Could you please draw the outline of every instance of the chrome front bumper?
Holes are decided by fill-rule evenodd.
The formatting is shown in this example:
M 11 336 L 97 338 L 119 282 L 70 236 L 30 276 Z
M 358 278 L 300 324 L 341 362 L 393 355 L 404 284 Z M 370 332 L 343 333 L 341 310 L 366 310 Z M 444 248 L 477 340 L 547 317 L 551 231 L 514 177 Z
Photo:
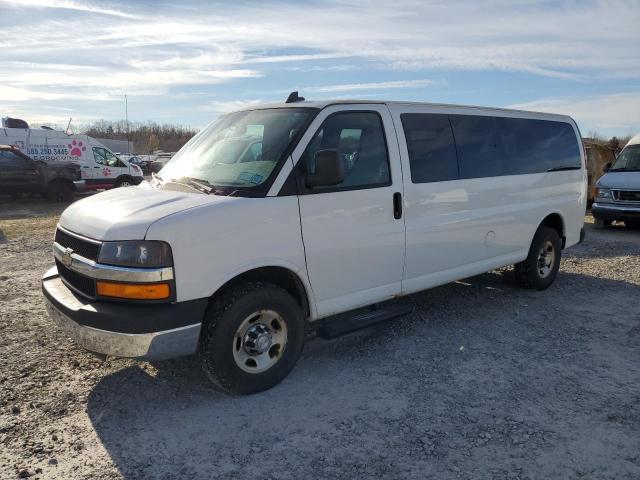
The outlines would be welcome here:
M 78 324 L 58 309 L 49 301 L 45 299 L 46 307 L 50 317 L 66 336 L 70 338 L 79 346 L 93 352 L 118 357 L 125 357 L 150 360 L 156 360 L 172 358 L 196 353 L 201 324 L 197 324 L 166 331 L 141 334 L 132 334 L 113 332 L 94 328 Z
M 613 203 L 604 203 L 594 202 L 591 207 L 592 213 L 595 218 L 601 218 L 607 220 L 614 220 L 626 218 L 640 218 L 640 205 L 624 205 Z
M 89 300 L 78 295 L 65 285 L 54 267 L 45 274 L 42 281 L 42 286 L 46 308 L 51 319 L 60 329 L 78 345 L 93 352 L 112 356 L 151 360 L 167 359 L 192 354 L 197 351 L 202 319 L 207 305 L 206 299 L 160 305 L 140 306 L 123 303 L 105 302 Z

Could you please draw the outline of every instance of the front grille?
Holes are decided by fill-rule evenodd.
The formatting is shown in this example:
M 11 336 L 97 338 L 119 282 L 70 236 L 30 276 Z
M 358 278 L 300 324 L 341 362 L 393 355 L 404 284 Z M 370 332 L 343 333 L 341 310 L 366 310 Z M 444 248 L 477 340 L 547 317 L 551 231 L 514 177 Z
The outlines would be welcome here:
M 59 275 L 68 285 L 88 297 L 95 298 L 96 294 L 96 288 L 94 280 L 69 269 L 58 260 L 56 259 L 55 261 Z
M 90 242 L 71 235 L 58 228 L 55 235 L 55 242 L 56 242 L 63 247 L 72 249 L 74 253 L 97 262 L 97 260 L 100 248 L 100 244 Z
M 636 191 L 624 190 L 613 190 L 613 195 L 615 200 L 621 202 L 636 203 L 640 203 L 640 190 Z

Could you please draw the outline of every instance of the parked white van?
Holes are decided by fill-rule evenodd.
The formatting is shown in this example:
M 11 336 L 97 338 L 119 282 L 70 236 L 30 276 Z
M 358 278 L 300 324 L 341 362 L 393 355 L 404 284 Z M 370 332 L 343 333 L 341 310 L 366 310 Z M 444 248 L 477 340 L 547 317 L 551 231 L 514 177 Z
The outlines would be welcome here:
M 585 160 L 576 123 L 566 116 L 497 109 L 413 103 L 342 101 L 304 102 L 292 95 L 287 103 L 254 107 L 226 115 L 204 129 L 179 151 L 152 181 L 135 188 L 112 190 L 74 203 L 62 213 L 54 240 L 55 266 L 43 276 L 43 291 L 51 318 L 84 348 L 104 354 L 145 359 L 169 358 L 198 352 L 205 372 L 219 387 L 234 393 L 254 393 L 274 386 L 288 374 L 299 357 L 308 329 L 318 328 L 321 335 L 331 337 L 402 313 L 396 302 L 381 302 L 512 264 L 520 285 L 541 290 L 550 286 L 558 272 L 562 249 L 581 242 L 587 194 Z M 252 137 L 252 149 L 238 148 L 238 161 L 229 160 L 229 140 Z
M 627 227 L 640 229 L 640 134 L 631 138 L 614 162 L 605 165 L 605 174 L 596 182 L 596 193 L 592 209 L 596 228 L 606 228 L 614 221 L 624 221 Z
M 81 173 L 87 190 L 104 189 L 115 187 L 137 185 L 143 180 L 142 172 L 139 167 L 119 158 L 107 148 L 95 139 L 86 135 L 68 134 L 64 132 L 45 128 L 36 129 L 28 128 L 9 128 L 4 121 L 0 132 L 0 143 L 14 146 L 36 161 L 40 160 L 48 163 L 73 162 L 81 165 Z M 26 121 L 20 124 L 27 126 Z

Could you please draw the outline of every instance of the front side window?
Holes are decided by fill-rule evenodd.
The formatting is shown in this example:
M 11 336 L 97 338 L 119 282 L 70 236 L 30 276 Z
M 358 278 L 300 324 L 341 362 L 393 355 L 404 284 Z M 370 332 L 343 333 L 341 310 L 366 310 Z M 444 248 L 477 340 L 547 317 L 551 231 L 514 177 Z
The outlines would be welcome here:
M 167 164 L 158 174 L 164 180 L 178 180 L 182 178 L 190 178 L 203 180 L 214 186 L 226 187 L 253 188 L 265 183 L 271 176 L 292 143 L 297 140 L 316 110 L 308 108 L 280 108 L 274 109 L 252 110 L 237 112 L 226 115 L 203 130 L 190 140 Z
M 319 150 L 333 149 L 337 150 L 339 156 L 344 160 L 346 168 L 345 179 L 340 184 L 325 188 L 332 190 L 385 186 L 391 183 L 388 157 L 384 131 L 380 116 L 374 112 L 341 112 L 331 115 L 326 119 L 309 144 L 301 160 L 306 171 L 313 173 L 313 158 Z M 321 191 L 323 187 L 315 187 L 314 191 Z
M 640 145 L 629 145 L 623 149 L 609 171 L 640 171 Z
M 106 148 L 93 147 L 93 151 L 94 157 L 95 162 L 109 167 L 125 167 L 124 163 L 120 161 L 118 157 Z
M 455 144 L 451 127 L 449 121 L 448 114 L 401 114 L 401 120 L 406 140 L 410 163 L 411 177 L 413 183 L 424 183 L 454 180 L 458 179 L 458 164 Z
M 25 160 L 15 153 L 14 152 L 3 150 L 5 151 L 0 151 L 0 168 L 10 169 L 14 170 L 24 168 L 26 164 Z

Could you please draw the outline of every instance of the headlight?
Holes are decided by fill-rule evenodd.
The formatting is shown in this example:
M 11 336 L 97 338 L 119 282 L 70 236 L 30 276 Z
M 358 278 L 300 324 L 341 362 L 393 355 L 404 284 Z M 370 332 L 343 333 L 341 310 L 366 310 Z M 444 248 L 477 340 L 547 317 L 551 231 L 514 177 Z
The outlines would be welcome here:
M 597 191 L 597 195 L 596 195 L 598 199 L 610 199 L 612 198 L 611 191 L 610 189 L 598 188 Z
M 98 259 L 98 263 L 118 266 L 137 267 L 168 267 L 173 265 L 171 249 L 169 245 L 165 242 L 159 241 L 120 241 L 118 242 L 104 242 L 101 247 Z

